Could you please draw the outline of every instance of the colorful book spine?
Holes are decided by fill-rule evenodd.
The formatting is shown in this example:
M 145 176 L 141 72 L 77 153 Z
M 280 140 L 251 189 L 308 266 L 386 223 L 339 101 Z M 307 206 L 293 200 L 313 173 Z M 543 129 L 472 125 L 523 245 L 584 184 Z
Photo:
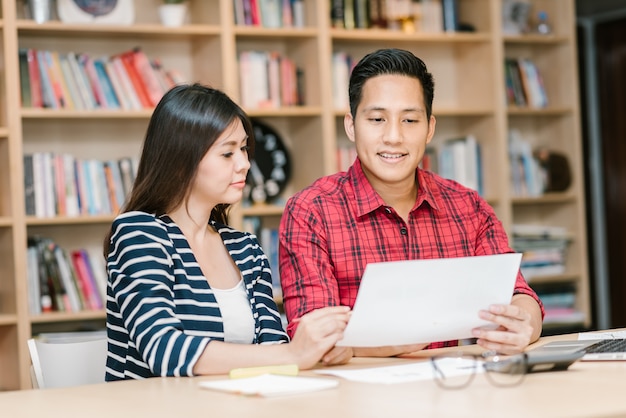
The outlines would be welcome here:
M 135 67 L 133 53 L 132 51 L 128 51 L 119 55 L 122 61 L 130 79 L 132 83 L 134 89 L 140 101 L 143 108 L 152 108 L 153 106 L 146 88 L 140 76 Z
M 27 49 L 26 54 L 27 54 L 29 81 L 30 81 L 31 103 L 32 107 L 36 108 L 40 108 L 44 107 L 42 92 L 41 78 L 39 71 L 39 65 L 37 59 L 37 52 L 33 49 Z
M 114 90 L 111 81 L 104 65 L 103 59 L 94 59 L 93 63 L 96 73 L 97 79 L 101 86 L 104 97 L 105 102 L 107 103 L 107 108 L 116 109 L 120 109 L 120 103 Z
M 48 65 L 45 51 L 37 50 L 36 53 L 39 75 L 41 80 L 42 98 L 43 107 L 48 108 L 57 109 L 61 107 L 56 94 L 55 93 L 52 81 L 49 74 Z
M 136 48 L 129 53 L 130 56 L 135 69 L 141 80 L 151 104 L 152 108 L 157 105 L 165 92 L 162 88 L 148 57 L 141 48 Z

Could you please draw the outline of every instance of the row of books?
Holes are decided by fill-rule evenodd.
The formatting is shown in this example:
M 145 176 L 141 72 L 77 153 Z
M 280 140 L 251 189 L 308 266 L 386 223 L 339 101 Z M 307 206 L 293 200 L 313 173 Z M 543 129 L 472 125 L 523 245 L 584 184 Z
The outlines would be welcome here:
M 102 257 L 96 249 L 90 250 L 83 249 L 67 251 L 48 238 L 40 237 L 28 237 L 27 262 L 29 306 L 29 311 L 33 315 L 56 311 L 63 312 L 78 312 L 84 310 L 100 310 L 105 308 L 107 279 L 105 267 Z
M 562 284 L 552 284 L 535 289 L 538 296 L 544 305 L 545 311 L 544 325 L 571 324 L 577 324 L 585 322 L 585 315 L 576 306 L 576 289 L 574 285 L 570 283 L 564 283 Z
M 332 92 L 334 109 L 345 110 L 349 108 L 349 99 L 348 90 L 350 74 L 357 62 L 352 57 L 349 53 L 342 51 L 333 52 L 332 59 Z
M 354 162 L 357 156 L 356 149 L 353 143 L 349 142 L 340 144 L 337 148 L 337 171 L 347 171 Z
M 258 217 L 245 217 L 243 221 L 243 230 L 257 236 L 260 244 L 266 256 L 267 256 L 272 273 L 272 280 L 273 294 L 275 299 L 280 300 L 282 299 L 282 290 L 280 280 L 278 251 L 279 247 L 278 228 L 274 227 L 268 227 L 263 225 L 261 219 Z
M 278 108 L 284 106 L 304 105 L 304 73 L 293 60 L 277 52 L 259 51 L 242 51 L 239 55 L 239 65 L 241 88 L 241 105 L 246 109 L 267 108 Z
M 459 31 L 458 10 L 458 0 L 330 0 L 331 25 L 336 28 L 355 29 L 380 28 L 394 30 L 401 30 L 407 32 L 430 32 Z
M 421 161 L 419 165 L 422 169 L 434 172 L 434 173 L 438 173 L 438 163 L 437 152 L 435 148 L 427 146 Z
M 482 196 L 484 192 L 483 181 L 483 172 L 480 145 L 475 136 L 471 134 L 455 138 L 450 138 L 444 141 L 439 149 L 437 167 L 438 165 L 438 174 L 445 178 L 454 180 L 467 187 L 477 191 Z
M 522 273 L 530 283 L 534 277 L 557 275 L 565 273 L 565 265 L 567 249 L 569 245 L 570 241 L 566 228 L 557 226 L 547 226 L 531 224 L 514 224 L 512 227 L 512 247 L 518 252 L 522 253 L 521 269 Z
M 505 80 L 506 100 L 507 104 L 522 107 L 545 108 L 548 104 L 548 98 L 540 72 L 534 62 L 528 58 L 505 58 L 505 62 L 504 66 L 505 72 Z
M 268 28 L 295 27 L 303 27 L 305 23 L 305 9 L 303 0 L 233 0 L 235 23 L 242 26 L 259 26 Z
M 109 160 L 85 159 L 78 159 L 69 154 L 56 154 L 49 151 L 24 155 L 24 178 L 26 215 L 42 218 L 60 216 L 105 215 L 118 213 L 132 187 L 136 174 L 138 162 L 135 158 L 127 157 Z
M 86 53 L 61 53 L 56 51 L 21 48 L 19 54 L 21 99 L 23 107 L 84 110 L 107 109 L 139 110 L 154 108 L 165 92 L 175 85 L 185 81 L 177 70 L 165 70 L 158 59 L 151 59 L 138 47 L 115 55 L 94 58 Z
M 521 271 L 527 281 L 531 284 L 544 305 L 546 315 L 544 319 L 544 325 L 571 324 L 583 323 L 586 319 L 584 313 L 579 310 L 576 305 L 577 295 L 576 286 L 572 283 L 549 283 L 533 284 L 533 279 L 540 276 L 546 277 L 565 273 L 565 265 L 568 247 L 571 241 L 566 227 L 531 224 L 513 224 L 512 229 L 512 247 L 518 252 L 522 252 Z

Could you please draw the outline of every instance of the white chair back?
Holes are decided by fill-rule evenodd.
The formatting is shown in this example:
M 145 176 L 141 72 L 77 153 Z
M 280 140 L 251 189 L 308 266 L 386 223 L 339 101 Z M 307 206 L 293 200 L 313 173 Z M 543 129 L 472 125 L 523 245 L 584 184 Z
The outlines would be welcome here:
M 74 386 L 104 382 L 107 351 L 107 338 L 100 338 L 81 341 L 69 342 L 45 342 L 35 339 L 29 339 L 28 344 L 32 365 L 32 370 L 35 380 L 32 385 L 41 389 L 48 388 Z

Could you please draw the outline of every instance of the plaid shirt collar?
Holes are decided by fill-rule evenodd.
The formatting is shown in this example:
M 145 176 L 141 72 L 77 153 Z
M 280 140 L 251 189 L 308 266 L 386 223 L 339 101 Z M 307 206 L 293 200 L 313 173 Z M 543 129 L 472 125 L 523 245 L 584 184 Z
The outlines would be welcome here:
M 348 171 L 348 181 L 351 185 L 354 193 L 354 201 L 357 208 L 356 212 L 358 217 L 363 216 L 376 210 L 387 206 L 379 194 L 375 191 L 365 175 L 359 158 L 358 157 Z M 429 204 L 434 210 L 438 210 L 441 205 L 437 202 L 441 192 L 431 176 L 423 170 L 417 168 L 416 173 L 418 184 L 418 195 L 414 206 L 412 212 L 418 208 L 425 202 Z

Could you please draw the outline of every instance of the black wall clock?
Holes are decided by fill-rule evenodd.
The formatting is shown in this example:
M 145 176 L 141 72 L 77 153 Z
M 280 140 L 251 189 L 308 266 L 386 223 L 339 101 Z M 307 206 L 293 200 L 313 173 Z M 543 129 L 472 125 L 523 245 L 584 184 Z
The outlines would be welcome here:
M 257 120 L 253 119 L 252 121 L 255 139 L 255 151 L 249 172 L 247 178 L 246 197 L 253 203 L 271 203 L 275 202 L 285 188 L 291 176 L 291 162 L 289 152 L 285 144 L 280 136 L 272 127 Z

